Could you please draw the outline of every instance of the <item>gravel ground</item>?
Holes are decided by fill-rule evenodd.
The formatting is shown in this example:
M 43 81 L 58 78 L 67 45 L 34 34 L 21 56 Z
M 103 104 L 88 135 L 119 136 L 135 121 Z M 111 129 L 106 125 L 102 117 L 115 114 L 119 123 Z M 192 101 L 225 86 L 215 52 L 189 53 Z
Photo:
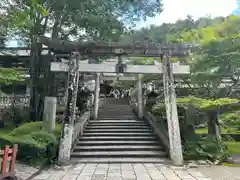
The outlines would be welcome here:
M 211 178 L 213 180 L 240 180 L 240 167 L 235 167 L 217 166 L 212 166 L 210 167 L 198 167 L 196 170 L 200 172 L 205 176 Z

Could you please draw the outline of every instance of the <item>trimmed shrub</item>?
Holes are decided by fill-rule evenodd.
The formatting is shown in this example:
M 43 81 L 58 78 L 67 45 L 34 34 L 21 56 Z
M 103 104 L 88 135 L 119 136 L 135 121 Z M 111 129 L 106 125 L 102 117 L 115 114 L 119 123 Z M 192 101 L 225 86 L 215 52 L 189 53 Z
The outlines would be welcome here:
M 220 119 L 223 125 L 229 126 L 232 127 L 237 127 L 240 131 L 240 110 L 237 111 L 225 113 L 220 116 Z
M 151 110 L 153 106 L 154 105 L 155 105 L 157 100 L 155 99 L 157 98 L 150 98 L 148 99 L 147 99 L 146 103 L 146 107 L 148 111 L 152 111 Z
M 11 133 L 12 136 L 18 136 L 27 135 L 31 133 L 32 132 L 34 132 L 41 131 L 42 127 L 42 122 L 38 121 L 40 122 L 34 122 L 26 123 L 14 129 Z
M 34 122 L 26 123 L 20 126 L 19 127 L 14 129 L 11 133 L 12 136 L 18 136 L 25 135 L 29 134 L 33 132 L 38 132 L 42 130 L 42 122 L 40 121 L 36 122 Z M 53 132 L 56 137 L 59 137 L 61 133 L 61 126 L 60 124 L 56 124 L 56 128 L 55 128 L 54 132 Z
M 225 145 L 223 144 L 221 144 L 219 145 L 216 140 L 213 136 L 207 135 L 209 136 L 204 137 L 196 136 L 194 139 L 188 140 L 184 143 L 184 158 L 188 160 L 195 160 L 208 159 L 212 161 L 218 160 L 222 161 L 226 160 L 226 158 L 230 155 L 227 153 L 227 149 Z
M 53 160 L 56 156 L 60 134 L 61 127 L 58 123 L 54 132 L 50 133 L 42 131 L 42 122 L 30 122 L 32 123 L 27 123 L 22 125 L 19 127 L 14 129 L 10 134 L 6 135 L 1 135 L 0 138 L 0 147 L 7 145 L 19 144 L 19 150 L 17 155 L 17 159 L 24 162 L 32 164 L 38 164 L 47 159 L 49 161 Z
M 38 131 L 40 132 L 32 132 L 30 135 L 39 145 L 45 147 L 46 152 L 46 156 L 49 161 L 53 160 L 56 156 L 57 155 L 58 141 L 55 135 L 54 134 L 42 131 Z
M 18 137 L 11 136 L 7 135 L 1 135 L 0 138 L 0 146 L 2 149 L 5 145 L 9 145 L 11 146 L 15 144 L 18 144 L 18 148 L 17 159 L 24 162 L 32 164 L 38 164 L 35 162 L 41 162 L 46 156 L 46 149 L 45 147 L 40 145 L 29 135 L 25 135 Z

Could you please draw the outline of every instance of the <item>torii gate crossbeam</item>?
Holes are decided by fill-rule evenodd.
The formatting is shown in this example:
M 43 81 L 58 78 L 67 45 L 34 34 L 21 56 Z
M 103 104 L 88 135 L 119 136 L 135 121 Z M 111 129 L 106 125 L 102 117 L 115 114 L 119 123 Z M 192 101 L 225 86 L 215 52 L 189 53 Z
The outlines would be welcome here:
M 161 62 L 159 65 L 126 65 L 126 68 L 124 69 L 124 73 L 133 74 L 163 74 L 163 66 Z M 101 73 L 118 73 L 116 70 L 116 65 L 110 64 L 80 64 L 79 67 L 78 71 L 81 72 Z M 51 65 L 51 71 L 59 72 L 68 72 L 69 70 L 69 66 L 67 63 L 59 62 L 52 62 Z M 183 65 L 173 64 L 173 74 L 189 74 L 190 72 L 190 67 L 187 65 Z

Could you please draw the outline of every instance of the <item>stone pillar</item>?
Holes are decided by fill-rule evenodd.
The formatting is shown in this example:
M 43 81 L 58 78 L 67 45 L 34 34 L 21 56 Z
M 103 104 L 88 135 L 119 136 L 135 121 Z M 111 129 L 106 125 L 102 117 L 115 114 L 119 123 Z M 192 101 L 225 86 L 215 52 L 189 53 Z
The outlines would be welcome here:
M 78 67 L 79 64 L 78 59 L 76 59 L 78 55 L 73 55 L 69 61 L 69 70 L 68 91 L 67 96 L 68 94 L 67 102 L 67 106 L 65 116 L 62 127 L 62 131 L 61 136 L 59 150 L 59 155 L 58 159 L 60 163 L 64 163 L 69 160 L 70 160 L 70 154 L 72 146 L 72 142 L 74 127 L 74 121 L 76 116 L 75 111 L 76 113 L 76 101 L 78 89 L 78 81 L 79 76 Z
M 57 102 L 57 98 L 55 97 L 45 97 L 44 102 L 43 120 L 43 130 L 48 132 L 52 132 L 55 128 L 56 118 L 56 112 Z
M 177 110 L 176 97 L 175 89 L 173 76 L 172 65 L 170 54 L 171 53 L 167 53 L 165 57 L 162 59 L 163 67 L 163 81 L 164 89 L 165 103 L 166 111 L 168 126 L 169 141 L 170 147 L 170 156 L 172 160 L 174 165 L 180 166 L 183 165 L 183 158 L 181 141 L 178 114 Z
M 99 101 L 100 85 L 100 73 L 96 73 L 95 83 L 95 87 L 94 100 L 94 109 L 93 118 L 96 119 L 97 119 L 99 105 Z
M 138 116 L 141 120 L 143 117 L 143 100 L 142 85 L 142 79 L 141 81 L 142 76 L 140 75 L 138 75 L 137 89 L 138 95 L 137 94 L 138 99 L 137 97 L 138 103 Z
M 31 87 L 30 89 L 29 84 L 27 84 L 26 87 L 26 95 L 29 96 L 30 96 Z

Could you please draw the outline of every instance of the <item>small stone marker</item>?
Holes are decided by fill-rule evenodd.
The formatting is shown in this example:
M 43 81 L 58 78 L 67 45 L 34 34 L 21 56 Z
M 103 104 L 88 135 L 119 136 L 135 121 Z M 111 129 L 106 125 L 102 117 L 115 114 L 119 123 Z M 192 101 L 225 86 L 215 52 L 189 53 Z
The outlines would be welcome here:
M 55 97 L 45 97 L 44 103 L 43 120 L 43 130 L 48 132 L 52 132 L 55 128 L 56 118 L 56 114 L 57 98 Z

